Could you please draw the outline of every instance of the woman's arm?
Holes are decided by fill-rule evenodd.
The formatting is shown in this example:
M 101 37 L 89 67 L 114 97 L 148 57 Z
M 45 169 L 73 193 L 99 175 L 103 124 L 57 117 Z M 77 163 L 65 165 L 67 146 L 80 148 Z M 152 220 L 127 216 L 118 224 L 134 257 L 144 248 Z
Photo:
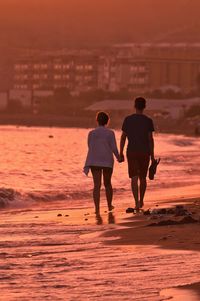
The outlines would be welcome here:
M 89 149 L 91 138 L 91 130 L 88 134 L 87 142 L 88 146 Z
M 115 156 L 118 161 L 120 160 L 119 152 L 117 146 L 115 135 L 114 131 L 113 133 L 112 131 L 111 140 L 111 148 Z

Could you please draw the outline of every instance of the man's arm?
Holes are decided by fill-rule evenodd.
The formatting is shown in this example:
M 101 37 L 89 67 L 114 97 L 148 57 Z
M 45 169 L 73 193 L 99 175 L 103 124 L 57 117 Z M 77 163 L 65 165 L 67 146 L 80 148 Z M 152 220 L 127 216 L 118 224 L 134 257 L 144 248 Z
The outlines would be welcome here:
M 153 132 L 149 132 L 149 138 L 150 152 L 150 156 L 152 161 L 156 160 L 155 159 L 154 154 L 154 143 Z
M 120 154 L 121 160 L 124 160 L 124 156 L 123 151 L 124 153 L 124 145 L 125 147 L 126 138 L 127 136 L 125 132 L 123 131 L 121 135 L 120 144 Z

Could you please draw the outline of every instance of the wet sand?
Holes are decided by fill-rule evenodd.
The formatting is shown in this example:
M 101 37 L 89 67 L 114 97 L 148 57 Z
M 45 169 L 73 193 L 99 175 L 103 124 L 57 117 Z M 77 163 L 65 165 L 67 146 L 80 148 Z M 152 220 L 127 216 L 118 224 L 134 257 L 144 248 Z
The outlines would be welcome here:
M 200 269 L 200 223 L 157 227 L 146 227 L 149 223 L 158 222 L 159 218 L 155 220 L 149 220 L 149 216 L 125 214 L 125 205 L 116 207 L 113 213 L 109 213 L 103 206 L 101 218 L 96 218 L 92 207 L 65 209 L 61 203 L 59 208 L 55 209 L 48 206 L 38 209 L 2 211 L 2 220 L 0 230 L 0 245 L 1 249 L 0 266 L 2 273 L 0 286 L 1 290 L 0 300 L 14 301 L 19 300 L 72 300 L 125 301 L 135 300 L 142 301 L 152 301 L 169 300 L 168 295 L 175 298 L 170 300 L 195 301 L 200 299 L 194 299 L 195 293 L 199 297 L 199 285 L 185 286 L 199 281 Z M 200 200 L 195 198 L 186 200 L 188 210 L 195 211 L 196 219 L 200 212 Z M 164 207 L 176 203 L 174 199 L 170 203 L 163 202 L 160 206 Z M 180 287 L 180 289 L 167 290 Z
M 188 285 L 175 288 L 171 289 L 166 289 L 162 291 L 161 291 L 160 295 L 163 300 L 180 301 L 199 301 L 200 299 L 200 283 L 196 283 L 194 284 Z
M 200 198 L 192 198 L 185 200 L 184 207 L 191 213 L 193 218 L 199 222 L 193 224 L 193 223 L 178 225 L 173 225 L 159 226 L 159 222 L 162 221 L 171 220 L 180 221 L 183 217 L 164 216 L 166 215 L 156 217 L 156 215 L 152 216 L 145 216 L 140 213 L 134 215 L 128 214 L 131 216 L 119 224 L 124 228 L 111 231 L 107 231 L 104 235 L 111 238 L 106 244 L 117 245 L 132 245 L 140 247 L 145 245 L 150 248 L 155 247 L 158 249 L 171 250 L 178 250 L 193 251 L 200 252 Z M 200 282 L 191 284 L 183 286 L 172 286 L 160 291 L 161 300 L 186 301 L 200 301 Z M 171 200 L 170 202 L 164 203 L 161 206 L 165 208 L 176 204 L 180 205 L 181 199 L 175 202 Z M 197 259 L 197 265 L 193 267 L 200 272 L 200 265 Z M 158 226 L 151 226 L 154 222 Z
M 155 215 L 156 216 L 144 216 L 141 212 L 133 216 L 133 214 L 129 214 L 130 216 L 127 220 L 122 222 L 120 225 L 125 227 L 116 231 L 108 232 L 104 235 L 114 237 L 120 237 L 119 239 L 115 239 L 111 242 L 112 244 L 135 245 L 147 245 L 156 246 L 167 249 L 195 250 L 200 251 L 200 200 L 195 198 L 196 199 L 186 200 L 184 201 L 189 203 L 185 207 L 189 210 L 187 211 L 193 212 L 193 218 L 197 220 L 199 223 L 189 224 L 176 225 L 156 226 L 148 226 L 151 224 L 159 223 L 160 221 L 171 220 L 180 221 L 184 216 L 174 218 L 168 215 L 160 217 Z M 171 203 L 163 203 L 161 207 L 169 207 Z M 174 201 L 172 202 L 174 205 Z M 179 202 L 176 203 L 180 204 Z

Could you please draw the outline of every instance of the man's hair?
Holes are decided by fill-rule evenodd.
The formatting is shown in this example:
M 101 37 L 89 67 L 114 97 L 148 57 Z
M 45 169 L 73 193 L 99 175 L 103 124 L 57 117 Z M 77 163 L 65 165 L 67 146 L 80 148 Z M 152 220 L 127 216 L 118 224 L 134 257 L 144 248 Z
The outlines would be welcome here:
M 97 119 L 98 124 L 103 126 L 107 124 L 109 120 L 109 115 L 106 113 L 102 111 L 100 112 L 98 112 L 96 116 L 96 121 Z
M 135 108 L 139 110 L 143 110 L 146 106 L 146 100 L 142 97 L 137 97 L 135 100 Z

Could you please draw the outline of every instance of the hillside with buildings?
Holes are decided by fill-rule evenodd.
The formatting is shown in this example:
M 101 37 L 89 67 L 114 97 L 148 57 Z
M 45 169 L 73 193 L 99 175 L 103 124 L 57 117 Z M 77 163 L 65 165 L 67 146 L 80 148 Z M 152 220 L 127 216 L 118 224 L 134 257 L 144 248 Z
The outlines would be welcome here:
M 33 50 L 27 49 L 17 55 L 11 66 L 10 87 L 2 92 L 2 111 L 8 109 L 14 111 L 18 109 L 36 113 L 41 112 L 45 113 L 58 114 L 62 113 L 61 104 L 69 109 L 74 106 L 74 100 L 76 99 L 77 107 L 83 108 L 92 102 L 108 99 L 131 99 L 138 95 L 142 95 L 146 97 L 164 99 L 180 99 L 200 96 L 200 44 L 196 43 L 130 43 L 128 44 L 114 44 L 108 47 L 77 49 L 68 49 L 49 51 Z M 5 97 L 7 97 L 7 104 L 5 104 Z
M 200 31 L 200 2 L 197 0 L 130 0 L 67 0 L 53 0 L 49 1 L 45 0 L 41 1 L 37 0 L 1 0 L 0 9 L 0 90 L 5 89 L 12 88 L 12 68 L 17 56 L 22 55 L 28 50 L 42 51 L 47 50 L 53 51 L 61 49 L 86 48 L 91 49 L 108 46 L 113 44 L 136 43 L 196 43 L 200 42 L 199 29 Z
M 62 88 L 66 88 L 73 95 L 78 95 L 83 92 L 95 91 L 99 91 L 118 93 L 124 92 L 131 96 L 142 94 L 151 95 L 162 98 L 162 94 L 170 94 L 168 96 L 181 98 L 190 95 L 199 95 L 200 91 L 200 43 L 141 43 L 132 43 L 128 44 L 116 44 L 109 47 L 92 49 L 53 51 L 42 51 L 32 54 L 28 52 L 15 61 L 13 65 L 13 84 L 12 89 L 27 90 L 54 90 Z
M 197 124 L 199 114 L 200 98 L 200 44 L 196 43 L 191 44 L 183 43 L 133 43 L 131 44 L 115 44 L 109 47 L 101 47 L 93 49 L 88 48 L 82 49 L 68 49 L 56 51 L 37 51 L 28 49 L 19 55 L 13 63 L 13 75 L 11 88 L 0 93 L 1 123 L 8 124 L 47 125 L 89 127 L 93 126 L 95 111 L 102 110 L 107 110 L 113 115 L 113 127 L 119 127 L 125 115 L 132 112 L 130 100 L 139 95 L 146 97 L 151 105 L 147 113 L 157 120 L 159 131 L 174 131 L 182 133 L 192 134 Z
M 89 121 L 93 113 L 84 110 L 98 101 L 132 99 L 139 94 L 152 99 L 180 101 L 194 99 L 200 96 L 200 2 L 196 0 L 105 0 L 43 0 L 2 0 L 0 4 L 0 107 L 1 119 L 7 122 L 15 116 L 21 115 L 22 123 L 26 123 L 27 115 L 36 123 L 51 123 L 44 115 L 56 118 L 56 123 L 71 125 L 76 123 L 81 114 L 85 114 Z M 80 125 L 90 125 L 84 117 Z M 68 121 L 60 121 L 64 116 L 68 116 Z

